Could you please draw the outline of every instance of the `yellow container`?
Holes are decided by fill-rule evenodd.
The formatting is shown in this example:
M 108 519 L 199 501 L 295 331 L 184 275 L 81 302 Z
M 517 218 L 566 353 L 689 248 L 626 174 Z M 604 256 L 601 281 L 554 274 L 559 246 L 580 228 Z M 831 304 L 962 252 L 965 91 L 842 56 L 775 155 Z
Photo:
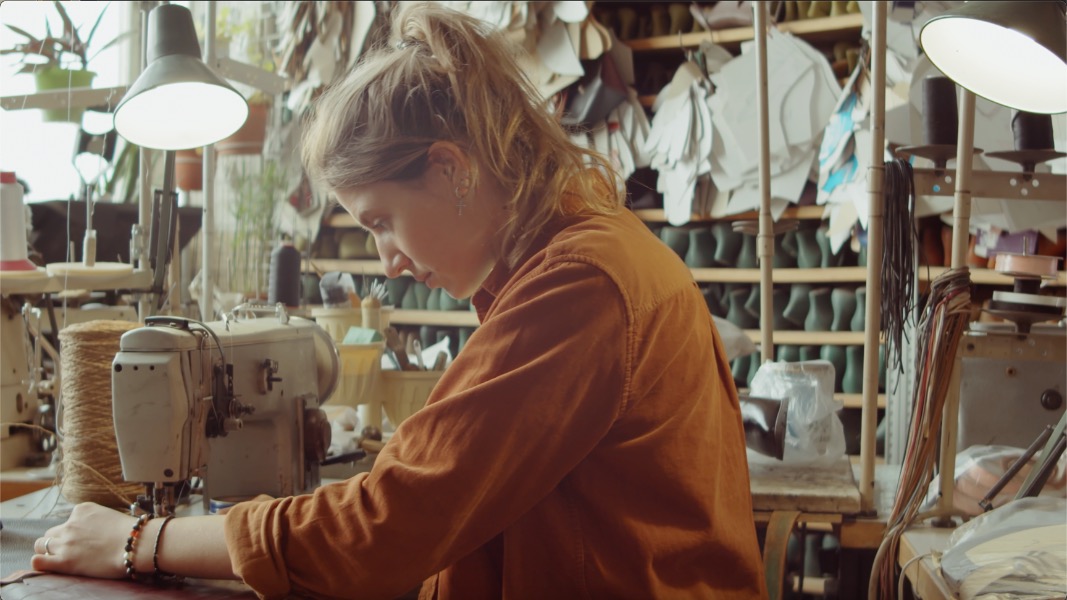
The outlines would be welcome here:
M 394 427 L 398 427 L 402 422 L 424 406 L 433 388 L 442 375 L 444 371 L 381 371 L 382 383 L 383 410 L 386 416 Z
M 361 323 L 361 310 L 357 307 L 327 308 L 312 308 L 311 316 L 330 336 L 336 344 L 340 344 L 343 340 L 350 327 L 359 327 Z
M 330 336 L 337 345 L 342 343 L 350 327 L 358 327 L 362 326 L 361 307 L 348 307 L 334 308 L 318 307 L 311 310 L 311 316 Z M 380 331 L 389 326 L 392 311 L 392 307 L 380 308 Z
M 330 403 L 348 406 L 355 408 L 361 405 L 369 405 L 367 412 L 365 424 L 381 427 L 379 386 L 381 369 L 381 358 L 384 348 L 384 341 L 365 344 L 337 344 L 340 365 L 339 383 Z

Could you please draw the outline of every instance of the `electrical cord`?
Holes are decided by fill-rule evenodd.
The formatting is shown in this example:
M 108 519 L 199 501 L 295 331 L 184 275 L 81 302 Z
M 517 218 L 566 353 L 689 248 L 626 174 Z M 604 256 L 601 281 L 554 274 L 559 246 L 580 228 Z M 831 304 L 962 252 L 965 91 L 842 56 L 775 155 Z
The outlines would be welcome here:
M 909 316 L 913 313 L 915 249 L 918 234 L 915 223 L 915 189 L 912 166 L 907 160 L 895 159 L 885 163 L 884 210 L 883 226 L 884 244 L 881 273 L 881 325 L 886 341 L 886 353 L 899 374 L 904 372 L 902 344 L 907 335 L 905 329 Z
M 928 552 L 923 554 L 917 555 L 908 560 L 901 568 L 901 571 L 897 583 L 897 596 L 898 600 L 905 600 L 904 591 L 904 581 L 906 576 L 906 572 L 909 566 L 925 558 L 932 556 L 933 552 Z
M 970 291 L 971 282 L 968 268 L 950 269 L 934 280 L 918 320 L 915 370 L 917 378 L 912 394 L 912 414 L 897 492 L 887 525 L 887 531 L 876 553 L 868 585 L 868 597 L 873 600 L 893 598 L 897 575 L 895 565 L 901 535 L 916 520 L 933 476 L 939 450 L 942 415 L 959 343 L 969 321 Z

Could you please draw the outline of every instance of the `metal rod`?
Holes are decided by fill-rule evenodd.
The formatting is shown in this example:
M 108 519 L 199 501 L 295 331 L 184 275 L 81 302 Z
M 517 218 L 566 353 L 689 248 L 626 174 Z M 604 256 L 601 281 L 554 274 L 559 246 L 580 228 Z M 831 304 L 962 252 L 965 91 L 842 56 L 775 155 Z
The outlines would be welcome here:
M 757 253 L 760 269 L 760 302 L 761 364 L 774 359 L 773 336 L 773 263 L 774 245 L 773 222 L 770 209 L 771 188 L 769 138 L 769 113 L 767 60 L 767 42 L 768 10 L 766 1 L 753 2 L 754 8 L 755 43 L 757 65 L 758 125 L 759 146 L 760 150 L 759 173 L 760 205 L 757 240 Z
M 1021 469 L 1036 453 L 1038 449 L 1043 448 L 1052 434 L 1053 426 L 1047 425 L 1038 436 L 1017 460 L 1013 463 L 999 480 L 992 486 L 984 497 L 980 500 L 978 504 L 984 511 L 988 511 L 992 509 L 994 499 L 1015 476 Z
M 214 167 L 216 155 L 215 148 L 212 143 L 204 148 L 202 167 L 202 190 L 203 204 L 201 230 L 200 292 L 199 303 L 201 320 L 205 322 L 213 321 L 215 312 L 213 302 L 214 296 L 213 247 L 215 236 L 214 209 Z M 212 0 L 207 3 L 207 13 L 205 27 L 205 62 L 209 65 L 215 65 L 216 2 Z
M 1039 495 L 1052 472 L 1058 465 L 1059 459 L 1067 448 L 1067 437 L 1061 432 L 1050 452 L 1036 468 L 1036 476 L 1032 479 L 1028 480 L 1024 488 L 1020 489 L 1018 496 L 1020 498 L 1033 497 Z
M 867 235 L 866 305 L 857 309 L 865 310 L 866 327 L 864 339 L 860 453 L 861 470 L 859 487 L 862 512 L 874 512 L 875 482 L 874 472 L 875 468 L 879 373 L 879 357 L 882 289 L 881 284 L 881 271 L 883 256 L 884 183 L 885 177 L 885 95 L 887 8 L 885 2 L 874 2 L 872 38 L 871 83 L 872 98 L 871 117 L 871 147 L 867 181 L 869 213 Z
M 973 133 L 975 114 L 975 95 L 960 85 L 960 100 L 956 168 L 956 189 L 953 213 L 953 228 L 951 265 L 953 269 L 965 267 L 969 243 L 969 226 L 971 210 L 971 179 L 973 152 Z M 957 345 L 954 372 L 943 409 L 941 433 L 939 468 L 939 487 L 941 495 L 938 500 L 937 510 L 944 515 L 950 515 L 954 512 L 953 503 L 955 480 L 955 468 L 959 407 L 960 357 Z M 947 523 L 946 517 L 941 524 Z
M 153 193 L 149 185 L 149 165 L 150 151 L 142 146 L 138 150 L 138 216 L 139 230 L 133 243 L 139 250 L 138 268 L 142 270 L 149 270 L 151 266 L 145 233 L 151 230 Z M 144 1 L 141 5 L 140 48 L 140 72 L 147 67 L 147 27 L 148 13 L 154 3 Z M 138 318 L 142 321 L 153 314 L 153 305 L 150 301 L 149 294 L 143 293 L 138 296 Z

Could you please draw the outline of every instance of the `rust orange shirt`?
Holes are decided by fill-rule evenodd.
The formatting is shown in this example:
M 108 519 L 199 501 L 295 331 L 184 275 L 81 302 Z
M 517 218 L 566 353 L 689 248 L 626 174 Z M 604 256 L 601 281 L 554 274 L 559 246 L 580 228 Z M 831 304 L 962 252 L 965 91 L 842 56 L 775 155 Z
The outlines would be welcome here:
M 227 541 L 236 572 L 265 599 L 304 594 L 327 598 L 393 598 L 425 581 L 421 597 L 454 600 L 548 598 L 753 598 L 765 595 L 750 496 L 744 437 L 737 396 L 721 343 L 699 289 L 685 265 L 629 211 L 610 216 L 560 217 L 514 270 L 499 264 L 473 299 L 482 323 L 436 386 L 424 408 L 402 423 L 369 472 L 303 496 L 236 505 L 226 517 Z

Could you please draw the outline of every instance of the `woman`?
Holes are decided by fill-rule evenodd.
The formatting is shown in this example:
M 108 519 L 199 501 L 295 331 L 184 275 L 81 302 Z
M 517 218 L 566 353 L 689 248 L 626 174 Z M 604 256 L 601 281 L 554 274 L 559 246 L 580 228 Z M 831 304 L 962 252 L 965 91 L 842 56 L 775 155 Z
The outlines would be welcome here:
M 262 596 L 394 597 L 424 581 L 423 598 L 758 597 L 764 595 L 738 401 L 718 334 L 690 272 L 636 217 L 620 207 L 619 185 L 602 159 L 572 144 L 521 73 L 503 38 L 464 14 L 431 5 L 411 5 L 393 19 L 394 45 L 370 53 L 350 75 L 319 98 L 305 131 L 303 154 L 308 171 L 374 236 L 388 277 L 410 275 L 457 298 L 471 297 L 482 323 L 437 385 L 424 408 L 403 423 L 367 473 L 303 496 L 239 504 L 226 515 L 174 519 L 160 538 L 161 518 L 145 522 L 130 559 L 136 573 L 152 573 L 154 553 L 161 571 L 208 578 L 241 578 Z M 120 551 L 135 524 L 132 517 L 96 506 L 78 505 L 68 522 L 41 539 L 33 568 L 117 578 L 126 575 Z

